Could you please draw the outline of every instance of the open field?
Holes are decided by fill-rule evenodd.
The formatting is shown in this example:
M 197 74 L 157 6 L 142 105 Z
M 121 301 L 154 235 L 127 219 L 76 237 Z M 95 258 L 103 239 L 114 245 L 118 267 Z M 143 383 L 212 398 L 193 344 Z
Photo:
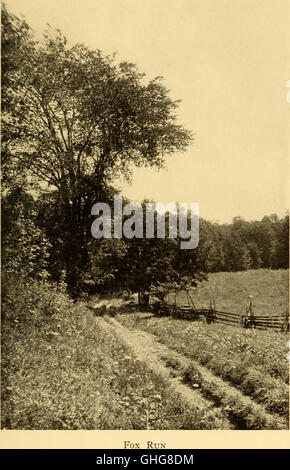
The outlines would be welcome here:
M 192 289 L 191 296 L 196 305 L 201 308 L 208 308 L 210 299 L 215 299 L 216 309 L 228 311 L 240 314 L 244 314 L 247 306 L 249 305 L 249 296 L 253 296 L 254 312 L 255 315 L 277 315 L 285 312 L 288 307 L 288 292 L 289 274 L 288 270 L 276 270 L 260 269 L 232 273 L 226 272 L 208 274 L 208 281 L 204 281 L 197 289 Z M 186 305 L 188 301 L 186 296 L 182 293 L 177 295 L 177 303 Z M 174 300 L 173 294 L 170 300 Z

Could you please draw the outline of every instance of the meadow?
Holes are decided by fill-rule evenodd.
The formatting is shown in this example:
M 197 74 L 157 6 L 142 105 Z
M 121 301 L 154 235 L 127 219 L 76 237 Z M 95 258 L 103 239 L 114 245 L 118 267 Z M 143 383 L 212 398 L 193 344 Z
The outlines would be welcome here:
M 288 307 L 288 296 L 289 274 L 288 270 L 282 269 L 276 270 L 262 269 L 237 272 L 233 273 L 229 272 L 211 273 L 208 274 L 208 281 L 201 282 L 197 288 L 191 290 L 191 296 L 195 304 L 201 308 L 208 308 L 210 299 L 215 299 L 216 310 L 223 310 L 240 314 L 244 314 L 249 303 L 249 297 L 252 296 L 254 315 L 276 315 L 284 313 Z M 188 304 L 187 297 L 182 293 L 177 294 L 177 304 Z M 171 294 L 171 300 L 174 301 L 174 296 Z

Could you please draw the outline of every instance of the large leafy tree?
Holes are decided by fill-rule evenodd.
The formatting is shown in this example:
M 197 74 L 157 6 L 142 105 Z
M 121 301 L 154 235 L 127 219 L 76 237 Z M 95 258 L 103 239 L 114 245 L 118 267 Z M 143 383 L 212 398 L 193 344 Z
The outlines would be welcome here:
M 131 165 L 149 165 L 159 167 L 163 165 L 165 155 L 186 148 L 191 138 L 190 133 L 176 123 L 175 111 L 178 103 L 170 99 L 168 92 L 158 77 L 146 83 L 144 74 L 139 73 L 135 65 L 124 62 L 115 65 L 114 58 L 102 55 L 100 51 L 93 51 L 83 45 L 67 46 L 65 38 L 59 33 L 52 36 L 46 35 L 41 43 L 33 42 L 26 28 L 22 46 L 17 50 L 11 47 L 13 55 L 13 67 L 4 68 L 9 62 L 9 57 L 3 62 L 5 76 L 3 128 L 6 133 L 11 136 L 9 149 L 11 158 L 16 162 L 25 161 L 28 167 L 38 178 L 59 189 L 66 203 L 76 204 L 80 179 L 84 175 L 93 175 L 96 181 L 110 180 L 119 173 L 129 174 Z M 12 28 L 11 23 L 19 21 L 5 13 L 3 23 L 4 51 L 7 43 L 18 44 L 13 35 L 21 36 L 22 26 L 17 23 Z
M 182 240 L 178 227 L 175 239 L 170 237 L 170 221 L 168 212 L 164 219 L 164 238 L 157 238 L 158 232 L 158 212 L 154 204 L 148 205 L 146 204 L 153 201 L 143 201 L 142 205 L 143 213 L 143 226 L 147 232 L 147 215 L 151 212 L 149 219 L 155 222 L 152 228 L 152 238 L 133 238 L 126 241 L 126 255 L 120 264 L 116 276 L 118 283 L 136 292 L 141 296 L 156 286 L 161 289 L 159 293 L 182 286 L 187 287 L 196 285 L 197 281 L 205 278 L 196 260 L 193 256 L 189 256 L 188 251 L 180 248 L 180 244 Z M 188 227 L 191 223 L 188 219 Z M 190 213 L 187 218 L 190 219 Z
M 49 31 L 40 42 L 35 40 L 27 24 L 7 13 L 5 6 L 2 14 L 3 42 L 3 114 L 2 119 L 4 160 L 3 165 L 7 175 L 27 172 L 41 182 L 55 189 L 58 193 L 58 207 L 64 215 L 70 234 L 70 243 L 73 251 L 79 254 L 82 250 L 84 218 L 88 218 L 92 197 L 98 197 L 101 187 L 108 184 L 121 174 L 129 178 L 133 166 L 150 166 L 159 168 L 164 165 L 166 155 L 185 149 L 191 141 L 191 133 L 176 122 L 176 110 L 179 102 L 171 99 L 160 78 L 146 80 L 145 74 L 139 73 L 135 65 L 127 62 L 116 63 L 113 56 L 105 56 L 98 50 L 92 50 L 81 44 L 68 46 L 66 39 L 60 32 Z M 68 265 L 72 267 L 74 259 L 68 259 Z

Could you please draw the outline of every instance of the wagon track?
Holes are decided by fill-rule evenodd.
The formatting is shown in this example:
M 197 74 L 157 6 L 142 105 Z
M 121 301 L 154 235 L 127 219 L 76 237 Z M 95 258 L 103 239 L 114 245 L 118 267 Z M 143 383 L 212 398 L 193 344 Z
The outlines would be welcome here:
M 214 374 L 196 361 L 168 348 L 166 345 L 160 343 L 155 335 L 149 333 L 142 330 L 134 329 L 129 329 L 120 324 L 115 318 L 105 316 L 104 319 L 108 327 L 113 329 L 118 336 L 130 347 L 137 359 L 145 363 L 151 370 L 165 378 L 180 396 L 190 405 L 198 409 L 219 409 L 223 414 L 225 419 L 224 424 L 226 429 L 260 429 L 255 424 L 255 416 L 263 417 L 263 429 L 286 429 L 287 425 L 286 420 L 276 415 L 269 414 L 262 405 L 257 403 L 230 384 Z M 194 368 L 201 379 L 197 385 L 186 378 L 186 372 L 190 368 Z M 233 412 L 232 408 L 224 404 L 229 403 L 236 403 L 239 413 Z M 216 394 L 211 393 L 212 390 L 216 390 L 222 399 L 218 399 Z

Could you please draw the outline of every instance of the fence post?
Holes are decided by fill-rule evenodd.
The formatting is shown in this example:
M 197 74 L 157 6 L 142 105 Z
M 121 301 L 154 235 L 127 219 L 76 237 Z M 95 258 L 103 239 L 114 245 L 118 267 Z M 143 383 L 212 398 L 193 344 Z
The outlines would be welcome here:
M 244 328 L 248 328 L 253 326 L 255 327 L 254 313 L 253 308 L 253 298 L 250 294 L 249 298 L 250 300 L 249 306 L 246 309 L 246 315 L 243 319 L 243 324 Z
M 286 309 L 285 314 L 285 325 L 284 323 L 283 331 L 289 332 L 289 311 L 290 310 Z
M 177 316 L 177 291 L 175 291 L 175 303 L 174 312 L 174 316 Z
M 214 321 L 215 317 L 215 301 L 212 299 L 210 299 L 209 311 L 206 315 L 206 320 L 208 324 Z

